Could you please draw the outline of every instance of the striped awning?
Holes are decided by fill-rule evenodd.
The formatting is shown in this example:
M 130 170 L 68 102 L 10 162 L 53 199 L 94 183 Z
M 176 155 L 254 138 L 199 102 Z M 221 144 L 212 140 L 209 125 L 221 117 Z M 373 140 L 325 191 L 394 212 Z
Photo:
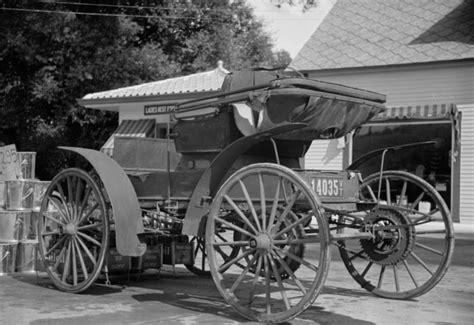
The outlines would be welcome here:
M 379 114 L 370 121 L 374 121 L 397 120 L 403 119 L 410 120 L 412 119 L 417 120 L 438 120 L 449 119 L 453 111 L 454 107 L 452 104 L 434 104 L 432 105 L 419 105 L 415 106 L 393 107 L 387 107 L 386 111 Z
M 155 119 L 141 119 L 137 120 L 123 120 L 122 122 L 101 148 L 101 151 L 109 156 L 113 156 L 114 140 L 116 136 L 139 137 L 149 137 L 153 135 L 155 123 Z

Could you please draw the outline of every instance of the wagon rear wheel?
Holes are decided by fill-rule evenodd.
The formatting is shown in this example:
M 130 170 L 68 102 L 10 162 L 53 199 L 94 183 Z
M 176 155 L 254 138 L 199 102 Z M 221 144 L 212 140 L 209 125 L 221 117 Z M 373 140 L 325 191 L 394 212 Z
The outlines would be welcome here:
M 107 250 L 109 238 L 109 222 L 106 205 L 103 194 L 91 176 L 82 170 L 73 168 L 64 170 L 53 179 L 45 194 L 40 211 L 40 216 L 38 220 L 38 238 L 39 254 L 47 273 L 56 287 L 63 291 L 78 293 L 85 290 L 94 283 L 101 271 Z
M 288 168 L 273 164 L 263 163 L 248 166 L 237 171 L 223 184 L 213 201 L 207 221 L 206 234 L 206 243 L 211 272 L 215 283 L 224 299 L 246 318 L 263 322 L 284 322 L 297 316 L 312 304 L 323 286 L 329 267 L 330 253 L 328 245 L 329 233 L 327 223 L 320 211 L 320 204 L 314 193 L 298 174 Z M 317 221 L 317 234 L 306 234 L 302 228 L 313 215 Z
M 373 231 L 375 238 L 341 243 L 340 248 L 341 256 L 349 272 L 360 285 L 367 290 L 381 297 L 396 299 L 407 299 L 419 296 L 431 290 L 443 277 L 447 270 L 450 263 L 454 247 L 454 234 L 450 213 L 446 204 L 438 192 L 428 183 L 419 177 L 405 172 L 395 171 L 388 171 L 383 173 L 380 195 L 378 193 L 380 174 L 371 175 L 363 183 L 361 187 L 361 197 L 367 202 L 377 203 L 378 198 L 381 202 L 380 206 L 373 204 L 370 209 L 364 211 L 364 229 Z

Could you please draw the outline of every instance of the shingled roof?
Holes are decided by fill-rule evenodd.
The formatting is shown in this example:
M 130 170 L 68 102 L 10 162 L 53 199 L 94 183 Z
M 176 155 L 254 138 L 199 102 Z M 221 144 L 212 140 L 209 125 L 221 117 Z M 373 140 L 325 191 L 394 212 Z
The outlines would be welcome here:
M 336 69 L 443 61 L 474 58 L 474 0 L 338 0 L 330 12 L 291 63 L 290 67 L 301 70 Z
M 225 77 L 229 72 L 222 67 L 221 61 L 219 61 L 218 67 L 214 70 L 173 78 L 152 82 L 105 91 L 86 94 L 83 98 L 79 100 L 81 105 L 86 105 L 92 101 L 94 102 L 103 100 L 118 99 L 116 100 L 134 98 L 144 96 L 153 96 L 177 94 L 194 93 L 201 92 L 216 91 L 220 90 Z

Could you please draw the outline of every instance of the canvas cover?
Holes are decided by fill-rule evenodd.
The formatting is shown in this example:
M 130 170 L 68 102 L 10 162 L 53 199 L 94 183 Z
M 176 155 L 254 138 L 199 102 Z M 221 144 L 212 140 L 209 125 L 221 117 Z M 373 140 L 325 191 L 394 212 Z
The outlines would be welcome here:
M 239 110 L 239 105 L 244 104 L 251 108 L 254 114 L 246 114 L 245 118 L 254 117 L 254 121 L 249 122 L 250 127 L 256 126 L 254 132 L 248 128 L 241 130 L 244 135 L 267 130 L 282 125 L 294 123 L 304 123 L 308 125 L 304 128 L 276 136 L 281 139 L 308 141 L 318 139 L 328 139 L 341 137 L 355 129 L 385 110 L 385 95 L 361 89 L 300 77 L 280 75 L 274 72 L 264 71 L 242 71 L 229 74 L 224 81 L 221 94 L 181 103 L 178 107 L 176 113 L 197 111 L 203 107 L 222 107 L 228 105 L 234 106 L 234 110 Z M 242 116 L 241 111 L 237 116 Z
M 295 131 L 290 134 L 281 135 L 279 138 L 305 140 L 338 138 L 343 136 L 360 126 L 384 110 L 383 105 L 356 100 L 352 98 L 341 96 L 331 96 L 326 93 L 321 93 L 305 89 L 291 88 L 279 89 L 267 90 L 249 102 L 249 105 L 255 110 L 262 110 L 257 126 L 257 132 L 290 123 L 306 123 L 308 126 L 303 129 Z

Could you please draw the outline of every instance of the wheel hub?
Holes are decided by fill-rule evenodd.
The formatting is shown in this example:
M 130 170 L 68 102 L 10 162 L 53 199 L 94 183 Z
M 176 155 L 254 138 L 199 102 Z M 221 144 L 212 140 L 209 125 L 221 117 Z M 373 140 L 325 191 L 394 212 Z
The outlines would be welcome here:
M 407 257 L 413 248 L 415 235 L 415 232 L 408 217 L 400 211 L 389 207 L 375 209 L 365 218 L 365 227 L 374 234 L 374 238 L 370 239 L 364 239 L 360 240 L 360 244 L 369 260 L 380 265 L 391 265 L 396 264 Z
M 250 247 L 265 251 L 270 251 L 273 241 L 270 235 L 266 233 L 260 233 L 256 238 L 252 238 L 249 242 Z
M 70 235 L 71 235 L 71 236 L 76 234 L 77 233 L 77 229 L 75 225 L 75 224 L 70 223 L 68 224 L 67 224 L 63 231 L 64 231 L 65 234 Z

